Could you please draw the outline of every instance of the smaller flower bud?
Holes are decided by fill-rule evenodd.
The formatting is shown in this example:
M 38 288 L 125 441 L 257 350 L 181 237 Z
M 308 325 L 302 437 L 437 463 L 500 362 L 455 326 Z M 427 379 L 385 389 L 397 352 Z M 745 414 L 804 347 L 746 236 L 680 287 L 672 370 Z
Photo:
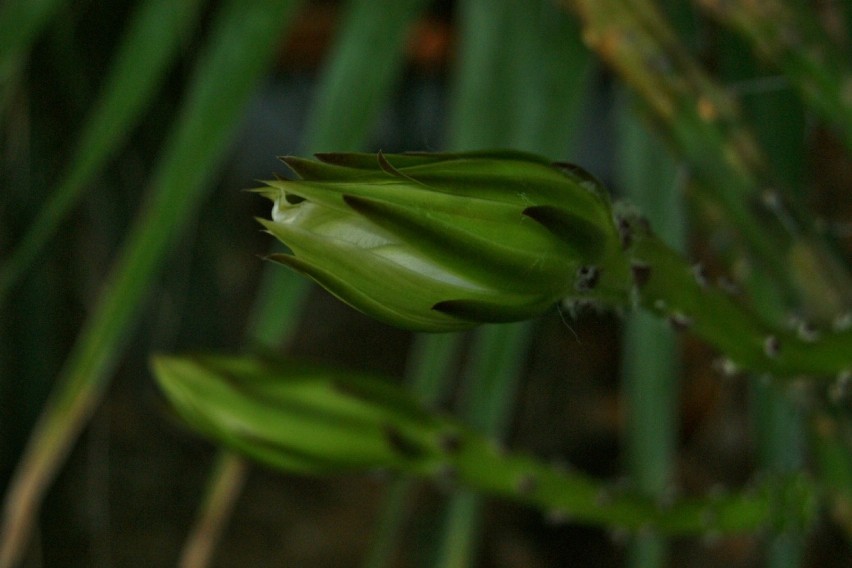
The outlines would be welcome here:
M 178 415 L 199 432 L 240 453 L 278 468 L 312 474 L 382 468 L 398 469 L 422 464 L 433 465 L 444 457 L 437 442 L 439 430 L 446 427 L 424 410 L 407 394 L 379 378 L 291 361 L 272 361 L 260 358 L 216 355 L 157 356 L 152 359 L 152 369 L 161 388 Z

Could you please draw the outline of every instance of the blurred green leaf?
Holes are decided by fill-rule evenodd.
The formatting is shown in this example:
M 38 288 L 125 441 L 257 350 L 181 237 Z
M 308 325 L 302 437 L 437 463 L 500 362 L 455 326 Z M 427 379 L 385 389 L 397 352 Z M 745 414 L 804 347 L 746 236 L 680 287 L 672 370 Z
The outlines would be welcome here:
M 350 2 L 343 25 L 332 54 L 320 80 L 318 95 L 314 101 L 310 116 L 310 127 L 305 145 L 310 153 L 361 149 L 379 111 L 388 99 L 390 89 L 399 77 L 405 52 L 404 41 L 408 36 L 412 22 L 426 7 L 426 0 L 408 0 L 386 1 L 355 0 Z
M 244 106 L 270 62 L 295 2 L 279 0 L 256 0 L 249 2 L 233 0 L 221 6 L 214 22 L 207 47 L 200 56 L 185 102 L 155 175 L 147 202 L 129 233 L 119 258 L 111 272 L 105 294 L 80 334 L 33 433 L 7 493 L 0 550 L 0 566 L 12 565 L 20 557 L 45 490 L 99 401 L 122 348 L 130 334 L 152 281 L 184 224 L 198 207 L 241 115 Z
M 678 401 L 680 366 L 679 346 L 674 331 L 668 323 L 643 312 L 629 314 L 625 323 L 622 368 L 622 389 L 626 406 L 626 419 L 624 428 L 625 448 L 628 473 L 638 489 L 651 496 L 662 498 L 671 490 L 674 479 L 675 460 L 678 429 Z M 683 250 L 686 241 L 682 189 L 676 165 L 661 141 L 648 132 L 633 109 L 633 100 L 622 92 L 616 100 L 618 128 L 618 179 L 628 198 L 639 206 L 662 238 L 679 250 Z M 657 534 L 637 536 L 629 548 L 629 565 L 635 568 L 649 568 L 665 566 L 668 555 L 668 543 Z
M 44 26 L 62 5 L 64 0 L 6 0 L 0 7 L 0 104 L 5 103 L 8 95 L 9 81 L 21 66 L 31 45 L 35 40 Z M 4 106 L 0 106 L 0 111 L 4 110 Z
M 459 3 L 461 49 L 453 83 L 451 116 L 449 126 L 449 147 L 458 150 L 507 147 L 544 154 L 553 159 L 564 159 L 571 145 L 576 142 L 580 111 L 588 93 L 594 61 L 581 42 L 576 23 L 548 2 L 537 1 L 521 3 L 466 0 Z
M 0 264 L 0 304 L 55 235 L 63 219 L 84 194 L 93 178 L 119 149 L 148 106 L 152 103 L 154 94 L 161 84 L 168 68 L 205 2 L 198 0 L 188 0 L 179 4 L 166 0 L 149 0 L 140 4 L 132 16 L 130 25 L 115 56 L 112 71 L 84 125 L 68 167 L 59 178 L 59 182 L 10 256 Z

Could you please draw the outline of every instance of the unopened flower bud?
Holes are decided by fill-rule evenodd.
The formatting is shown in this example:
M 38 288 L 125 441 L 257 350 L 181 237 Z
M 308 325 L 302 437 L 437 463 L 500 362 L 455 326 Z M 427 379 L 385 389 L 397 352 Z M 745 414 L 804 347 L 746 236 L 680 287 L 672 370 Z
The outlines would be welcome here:
M 292 251 L 271 258 L 307 275 L 343 301 L 368 314 L 396 326 L 420 331 L 453 331 L 488 322 L 518 321 L 539 315 L 566 295 L 574 293 L 579 266 L 594 266 L 612 243 L 619 243 L 608 200 L 595 180 L 576 167 L 558 167 L 534 155 L 507 153 L 419 154 L 320 154 L 317 161 L 288 157 L 283 160 L 301 179 L 271 181 L 261 192 L 273 201 L 272 220 L 260 222 Z

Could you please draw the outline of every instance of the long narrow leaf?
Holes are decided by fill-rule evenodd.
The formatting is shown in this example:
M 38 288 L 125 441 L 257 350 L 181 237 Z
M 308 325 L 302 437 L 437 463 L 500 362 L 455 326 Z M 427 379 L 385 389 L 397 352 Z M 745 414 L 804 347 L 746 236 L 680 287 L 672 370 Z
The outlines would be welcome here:
M 183 225 L 199 204 L 245 104 L 269 62 L 295 2 L 279 0 L 257 0 L 250 2 L 233 0 L 223 6 L 216 19 L 207 49 L 200 57 L 187 99 L 153 181 L 148 202 L 130 232 L 119 259 L 113 268 L 102 300 L 83 329 L 38 423 L 11 483 L 3 513 L 2 538 L 0 542 L 0 566 L 7 568 L 16 564 L 29 537 L 36 513 L 45 491 L 99 401 L 123 345 L 131 331 L 151 282 Z
M 363 145 L 379 111 L 387 99 L 390 88 L 399 76 L 404 53 L 403 42 L 410 30 L 410 25 L 426 5 L 425 0 L 405 0 L 372 2 L 368 0 L 357 0 L 352 3 L 332 58 L 322 77 L 315 105 L 311 112 L 311 124 L 306 145 L 310 152 L 355 150 Z
M 0 9 L 0 100 L 4 100 L 10 77 L 21 64 L 21 60 L 43 27 L 63 4 L 63 0 L 7 0 Z
M 627 412 L 625 428 L 626 450 L 629 473 L 640 490 L 652 497 L 662 498 L 673 482 L 673 467 L 677 429 L 677 380 L 679 368 L 679 356 L 673 330 L 665 323 L 643 311 L 630 315 L 625 327 L 622 380 Z M 642 208 L 662 238 L 681 250 L 684 244 L 683 216 L 675 165 L 659 140 L 650 135 L 633 112 L 629 99 L 624 97 L 619 100 L 619 178 L 629 198 Z M 629 549 L 630 566 L 637 568 L 650 568 L 666 566 L 667 542 L 656 535 L 644 535 L 633 541 Z
M 59 178 L 60 182 L 28 228 L 26 233 L 11 254 L 0 266 L 0 306 L 10 291 L 55 235 L 62 220 L 83 195 L 93 177 L 120 148 L 150 102 L 161 83 L 170 64 L 204 2 L 200 0 L 190 0 L 177 4 L 168 0 L 150 0 L 140 5 L 131 19 L 131 24 L 116 55 L 111 73 L 84 127 L 67 170 Z

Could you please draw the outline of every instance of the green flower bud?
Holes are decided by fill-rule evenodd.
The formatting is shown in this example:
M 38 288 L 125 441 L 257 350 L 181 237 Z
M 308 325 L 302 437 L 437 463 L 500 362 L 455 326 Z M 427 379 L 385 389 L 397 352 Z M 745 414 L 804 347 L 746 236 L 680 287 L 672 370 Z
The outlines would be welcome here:
M 447 426 L 427 413 L 408 396 L 390 383 L 369 376 L 290 361 L 272 361 L 258 358 L 216 355 L 155 356 L 151 363 L 156 379 L 177 414 L 196 430 L 233 450 L 280 469 L 316 474 L 367 468 L 434 468 L 440 456 L 440 431 Z
M 563 297 L 574 292 L 578 277 L 589 281 L 587 267 L 594 266 L 618 240 L 608 199 L 594 179 L 574 166 L 556 166 L 536 156 L 509 152 L 444 154 L 320 154 L 317 161 L 288 157 L 283 160 L 302 179 L 271 181 L 261 192 L 274 202 L 271 221 L 261 220 L 267 230 L 287 245 L 293 254 L 276 255 L 272 258 L 308 276 L 348 304 L 383 321 L 403 328 L 426 331 L 454 331 L 487 322 L 515 321 L 537 316 Z

